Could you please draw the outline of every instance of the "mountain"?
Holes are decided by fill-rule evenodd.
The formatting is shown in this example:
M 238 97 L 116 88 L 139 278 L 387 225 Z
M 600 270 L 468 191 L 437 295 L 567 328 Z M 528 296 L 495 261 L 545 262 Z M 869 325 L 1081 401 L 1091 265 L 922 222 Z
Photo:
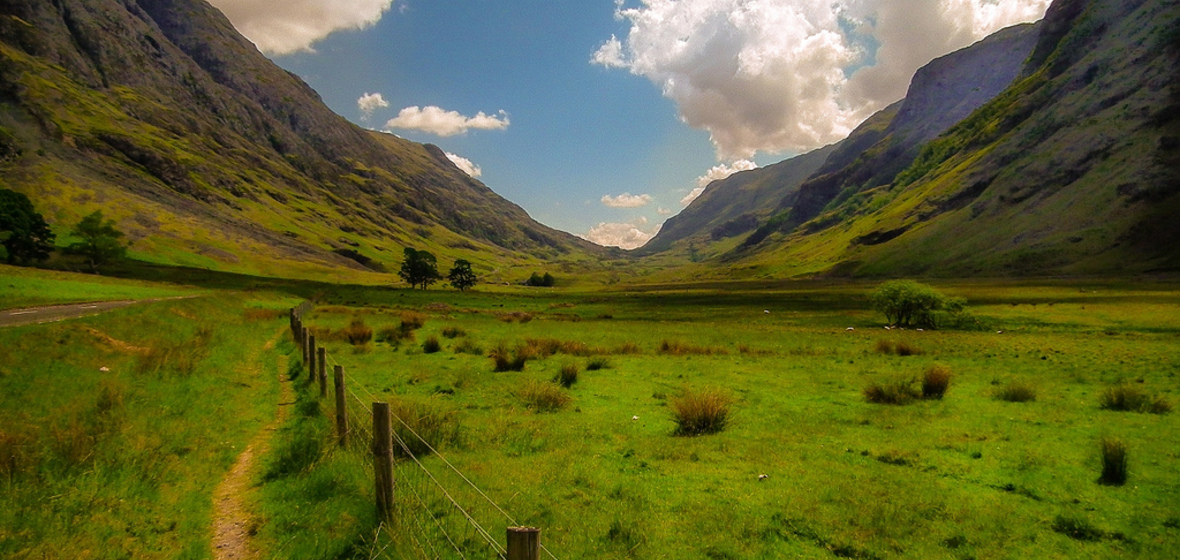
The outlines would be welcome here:
M 202 0 L 4 0 L 0 10 L 0 184 L 27 194 L 59 231 L 96 208 L 116 219 L 132 241 L 132 253 L 145 260 L 251 272 L 285 273 L 303 266 L 377 268 L 401 261 L 401 247 L 426 248 L 447 256 L 467 258 L 487 271 L 504 263 L 556 258 L 577 260 L 606 251 L 581 239 L 536 223 L 524 212 L 457 168 L 440 149 L 357 127 L 329 110 L 307 84 L 270 62 L 215 9 Z
M 1116 274 L 1180 270 L 1180 134 L 1180 3 L 1175 0 L 1055 0 L 1038 29 L 1032 50 L 1009 87 L 922 147 L 915 158 L 897 173 L 878 165 L 870 149 L 839 173 L 857 179 L 839 181 L 840 189 L 824 191 L 804 183 L 790 209 L 780 214 L 776 226 L 731 255 L 736 266 L 762 276 L 813 274 L 990 276 L 1041 274 Z
M 677 215 L 668 219 L 657 234 L 636 252 L 641 255 L 668 250 L 675 242 L 694 237 L 703 244 L 739 235 L 752 230 L 765 221 L 784 197 L 790 194 L 808 177 L 821 166 L 836 146 L 832 145 L 765 167 L 736 173 L 724 179 L 716 180 L 708 184 L 702 193 Z

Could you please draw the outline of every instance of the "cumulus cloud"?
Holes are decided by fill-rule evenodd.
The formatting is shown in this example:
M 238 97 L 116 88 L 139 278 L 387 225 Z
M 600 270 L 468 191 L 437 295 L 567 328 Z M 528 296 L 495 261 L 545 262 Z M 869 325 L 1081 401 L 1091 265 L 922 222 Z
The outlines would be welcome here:
M 358 108 L 361 112 L 363 118 L 369 118 L 376 109 L 389 107 L 389 103 L 384 99 L 382 93 L 371 93 L 365 92 L 357 101 Z
M 501 110 L 495 115 L 488 115 L 481 111 L 473 117 L 467 117 L 456 111 L 448 111 L 436 106 L 428 106 L 423 108 L 415 106 L 402 109 L 397 116 L 386 123 L 386 128 L 410 129 L 431 133 L 442 137 L 465 134 L 471 129 L 490 130 L 504 130 L 511 124 L 505 111 Z
M 460 169 L 473 178 L 479 178 L 482 174 L 481 168 L 470 160 L 459 155 L 448 152 L 444 152 L 447 158 L 455 164 Z
M 657 234 L 662 224 L 651 228 L 647 228 L 649 221 L 642 217 L 632 223 L 609 223 L 603 222 L 594 227 L 583 237 L 592 242 L 604 246 L 614 246 L 629 250 L 640 247 Z
M 653 201 L 653 197 L 647 194 L 635 195 L 628 193 L 624 193 L 614 197 L 605 194 L 601 199 L 602 204 L 609 207 L 616 208 L 636 208 L 644 206 Z
M 1041 18 L 1051 0 L 642 0 L 640 7 L 626 8 L 617 3 L 616 15 L 631 26 L 623 41 L 613 36 L 592 55 L 591 64 L 624 68 L 653 82 L 677 105 L 681 119 L 690 126 L 708 131 L 721 159 L 749 158 L 756 152 L 806 151 L 840 139 L 875 111 L 903 96 L 913 72 L 931 59 L 967 45 L 1007 25 Z
M 396 0 L 210 0 L 211 4 L 223 12 L 239 32 L 256 44 L 259 49 L 269 54 L 280 55 L 309 50 L 315 42 L 338 30 L 361 29 L 375 24 L 391 7 Z
M 750 160 L 742 159 L 736 161 L 731 164 L 720 164 L 712 167 L 704 174 L 697 178 L 697 186 L 687 195 L 679 202 L 685 207 L 701 195 L 707 186 L 714 181 L 724 179 L 738 172 L 750 170 L 758 168 L 757 164 Z

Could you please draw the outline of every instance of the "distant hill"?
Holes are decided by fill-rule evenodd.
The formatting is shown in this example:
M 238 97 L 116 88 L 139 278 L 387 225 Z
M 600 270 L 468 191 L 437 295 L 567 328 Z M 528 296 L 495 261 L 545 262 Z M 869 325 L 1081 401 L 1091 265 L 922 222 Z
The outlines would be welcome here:
M 440 149 L 359 128 L 329 110 L 311 88 L 261 55 L 219 12 L 202 0 L 11 0 L 0 4 L 0 184 L 27 194 L 58 229 L 97 208 L 114 217 L 131 238 L 134 255 L 147 260 L 250 272 L 287 273 L 299 266 L 378 268 L 401 261 L 401 248 L 412 246 L 470 260 L 486 271 L 504 263 L 558 258 L 576 260 L 608 252 L 580 238 L 545 227 L 452 164 Z
M 1180 4 L 1174 0 L 1058 0 L 1053 3 L 1011 85 L 933 139 L 901 152 L 900 159 L 880 156 L 890 153 L 889 135 L 898 136 L 897 122 L 930 109 L 907 111 L 914 87 L 880 141 L 838 169 L 835 153 L 822 170 L 800 187 L 798 196 L 727 258 L 737 261 L 731 266 L 753 276 L 806 275 L 925 275 L 982 276 L 1045 274 L 1102 274 L 1180 270 L 1180 79 Z M 911 130 L 910 139 L 931 136 L 930 127 Z

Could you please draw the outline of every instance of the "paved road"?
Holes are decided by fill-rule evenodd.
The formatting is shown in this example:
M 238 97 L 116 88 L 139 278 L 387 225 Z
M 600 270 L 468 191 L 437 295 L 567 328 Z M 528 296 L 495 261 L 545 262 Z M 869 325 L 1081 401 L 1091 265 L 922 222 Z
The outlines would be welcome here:
M 182 296 L 178 298 L 158 298 L 139 300 L 128 300 L 96 302 L 4 310 L 0 311 L 0 327 L 25 325 L 52 322 L 73 318 L 93 315 L 139 303 L 154 302 L 166 299 L 180 299 L 197 296 Z

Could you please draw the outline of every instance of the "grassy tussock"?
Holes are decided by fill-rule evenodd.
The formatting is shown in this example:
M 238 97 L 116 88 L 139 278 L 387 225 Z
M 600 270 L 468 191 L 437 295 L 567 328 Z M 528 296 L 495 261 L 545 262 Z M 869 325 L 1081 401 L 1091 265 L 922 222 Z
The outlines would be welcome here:
M 1157 414 L 1166 414 L 1172 410 L 1171 403 L 1161 396 L 1149 394 L 1140 387 L 1129 384 L 1122 384 L 1109 387 L 1100 395 L 1100 408 L 1107 410 L 1120 411 L 1127 411 Z
M 454 353 L 460 354 L 483 355 L 484 351 L 482 347 L 477 343 L 469 338 L 465 338 L 454 345 L 453 348 Z
M 400 316 L 400 328 L 405 331 L 417 330 L 424 326 L 428 318 L 428 316 L 420 312 L 414 311 L 403 311 Z
M 586 370 L 589 371 L 595 371 L 610 368 L 611 364 L 609 358 L 601 356 L 591 358 L 587 361 Z
M 505 342 L 501 342 L 489 352 L 489 357 L 494 361 L 494 372 L 517 371 L 522 371 L 527 361 L 535 356 L 532 350 L 526 345 L 519 346 L 513 351 L 509 350 Z
M 567 389 L 571 387 L 578 381 L 579 369 L 578 364 L 565 364 L 554 379 L 555 382 Z
M 739 353 L 745 356 L 752 356 L 756 357 L 769 356 L 775 354 L 773 350 L 757 349 L 753 348 L 748 345 L 743 343 L 738 345 Z
M 290 309 L 246 308 L 243 313 L 243 316 L 246 321 L 252 322 L 269 321 L 289 317 Z
M 911 380 L 898 380 L 884 383 L 875 382 L 871 383 L 862 391 L 867 402 L 878 404 L 905 405 L 922 397 L 922 392 L 915 386 Z
M 516 311 L 512 312 L 497 313 L 496 315 L 499 320 L 506 323 L 514 323 L 524 324 L 530 322 L 535 316 L 531 313 Z
M 995 391 L 995 399 L 1008 402 L 1030 402 L 1036 400 L 1036 388 L 1031 383 L 1023 381 L 1012 381 Z
M 427 354 L 436 353 L 441 350 L 441 345 L 439 339 L 435 336 L 432 335 L 425 340 L 422 346 L 423 352 Z
M 723 392 L 713 389 L 709 389 L 697 392 L 687 391 L 679 397 L 672 400 L 670 406 L 677 427 L 674 433 L 680 436 L 694 436 L 718 433 L 726 427 L 731 418 L 731 398 Z
M 926 353 L 924 350 L 908 341 L 901 340 L 895 341 L 882 339 L 877 341 L 874 348 L 877 353 L 889 355 L 906 356 L 922 355 Z
M 949 387 L 952 375 L 950 369 L 946 366 L 936 364 L 927 369 L 922 378 L 922 398 L 927 399 L 942 399 Z
M 458 327 L 452 326 L 447 326 L 442 329 L 441 334 L 444 337 L 450 339 L 467 336 L 468 333 L 463 329 Z
M 1100 456 L 1102 468 L 1099 483 L 1106 485 L 1113 485 L 1120 486 L 1126 483 L 1128 473 L 1127 446 L 1123 441 L 1115 438 L 1102 438 L 1099 443 Z
M 438 449 L 450 446 L 457 446 L 461 444 L 462 429 L 457 413 L 434 403 L 419 403 L 404 401 L 390 401 L 391 413 L 395 418 L 392 422 L 393 430 L 415 456 L 422 457 L 430 453 L 430 448 Z M 395 442 L 395 453 L 405 457 L 405 451 Z
M 532 382 L 522 388 L 519 394 L 526 407 L 536 412 L 555 412 L 562 409 L 571 402 L 572 398 L 557 386 L 549 383 Z
M 664 339 L 661 343 L 658 350 L 659 354 L 680 356 L 689 355 L 727 355 L 729 351 L 720 347 L 704 347 L 691 345 L 683 342 Z

